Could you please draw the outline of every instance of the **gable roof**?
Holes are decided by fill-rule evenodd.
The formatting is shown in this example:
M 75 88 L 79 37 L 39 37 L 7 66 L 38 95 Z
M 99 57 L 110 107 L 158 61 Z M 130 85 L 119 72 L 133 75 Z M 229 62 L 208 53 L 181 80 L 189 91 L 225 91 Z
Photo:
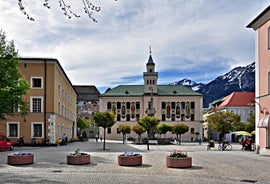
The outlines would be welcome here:
M 253 28 L 255 31 L 270 19 L 270 6 L 269 6 L 264 10 L 262 11 L 264 12 L 262 12 L 253 20 L 245 27 L 249 28 Z
M 155 95 L 162 96 L 203 96 L 203 94 L 196 92 L 192 90 L 191 89 L 181 85 L 157 85 L 157 94 Z M 126 96 L 143 96 L 144 94 L 144 85 L 120 85 L 100 95 L 100 97 L 107 97 Z
M 100 93 L 96 87 L 92 85 L 74 85 L 74 87 L 77 93 L 77 101 L 98 101 L 99 99 L 99 95 Z
M 229 95 L 223 98 L 222 100 L 223 102 L 216 108 L 227 107 L 239 107 L 250 106 L 250 103 L 254 101 L 255 96 L 255 92 L 234 92 Z

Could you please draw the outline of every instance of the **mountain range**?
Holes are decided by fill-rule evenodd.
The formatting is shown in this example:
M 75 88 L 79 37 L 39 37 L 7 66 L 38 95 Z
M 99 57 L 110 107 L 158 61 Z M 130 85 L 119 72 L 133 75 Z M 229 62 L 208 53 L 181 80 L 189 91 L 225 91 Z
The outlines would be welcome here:
M 204 107 L 208 107 L 209 103 L 226 96 L 233 92 L 239 91 L 244 92 L 255 92 L 255 62 L 252 63 L 244 67 L 237 67 L 233 69 L 227 73 L 218 77 L 212 81 L 206 84 L 201 83 L 197 83 L 189 79 L 185 78 L 177 82 L 172 83 L 171 85 L 183 85 L 190 88 L 195 91 L 202 93 L 204 96 L 203 101 L 203 105 Z

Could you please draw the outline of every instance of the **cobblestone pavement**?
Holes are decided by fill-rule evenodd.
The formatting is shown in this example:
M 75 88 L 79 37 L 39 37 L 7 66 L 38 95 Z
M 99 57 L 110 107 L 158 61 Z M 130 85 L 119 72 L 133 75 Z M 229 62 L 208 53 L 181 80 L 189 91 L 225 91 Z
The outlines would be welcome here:
M 241 151 L 241 146 L 234 143 L 232 151 L 218 151 L 216 150 L 206 151 L 206 144 L 198 145 L 198 143 L 183 143 L 180 145 L 150 145 L 150 149 L 148 152 L 146 145 L 123 144 L 116 141 L 106 141 L 106 150 L 102 150 L 103 143 L 91 141 L 85 142 L 77 142 L 71 143 L 66 146 L 50 147 L 15 147 L 15 151 L 0 151 L 0 183 L 11 184 L 17 183 L 24 184 L 43 184 L 52 183 L 56 184 L 73 183 L 98 183 L 102 184 L 113 183 L 121 184 L 148 183 L 162 184 L 166 183 L 223 183 L 227 184 L 236 183 L 270 183 L 270 157 L 257 154 L 247 151 Z M 187 151 L 189 156 L 192 156 L 193 162 L 193 167 L 186 169 L 175 169 L 166 167 L 165 158 L 168 153 L 174 149 L 178 149 Z M 25 151 L 33 153 L 35 157 L 35 161 L 33 165 L 17 166 L 13 166 L 7 165 L 7 153 Z M 127 167 L 119 166 L 117 160 L 117 156 L 126 151 L 140 152 L 143 156 L 143 165 L 135 167 Z M 78 148 L 83 152 L 88 152 L 91 156 L 91 164 L 79 166 L 66 165 L 66 156 Z

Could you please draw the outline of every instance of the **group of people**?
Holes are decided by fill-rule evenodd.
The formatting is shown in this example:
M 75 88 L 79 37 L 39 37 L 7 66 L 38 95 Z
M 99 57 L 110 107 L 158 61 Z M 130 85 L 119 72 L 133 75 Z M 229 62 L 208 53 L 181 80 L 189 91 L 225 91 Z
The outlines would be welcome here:
M 62 136 L 62 137 L 58 139 L 58 144 L 61 145 L 67 145 L 68 138 L 66 134 L 64 132 Z
M 241 138 L 242 150 L 247 150 L 251 151 L 252 150 L 251 145 L 252 145 L 252 141 L 251 138 L 245 139 L 244 138 L 244 137 Z

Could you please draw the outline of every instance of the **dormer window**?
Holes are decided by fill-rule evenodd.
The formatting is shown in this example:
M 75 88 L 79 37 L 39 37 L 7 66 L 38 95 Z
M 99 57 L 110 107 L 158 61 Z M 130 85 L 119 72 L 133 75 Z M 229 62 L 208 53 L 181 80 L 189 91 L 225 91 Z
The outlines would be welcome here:
M 125 91 L 125 94 L 129 94 L 129 91 Z
M 174 89 L 173 94 L 177 94 L 177 91 L 175 90 Z

